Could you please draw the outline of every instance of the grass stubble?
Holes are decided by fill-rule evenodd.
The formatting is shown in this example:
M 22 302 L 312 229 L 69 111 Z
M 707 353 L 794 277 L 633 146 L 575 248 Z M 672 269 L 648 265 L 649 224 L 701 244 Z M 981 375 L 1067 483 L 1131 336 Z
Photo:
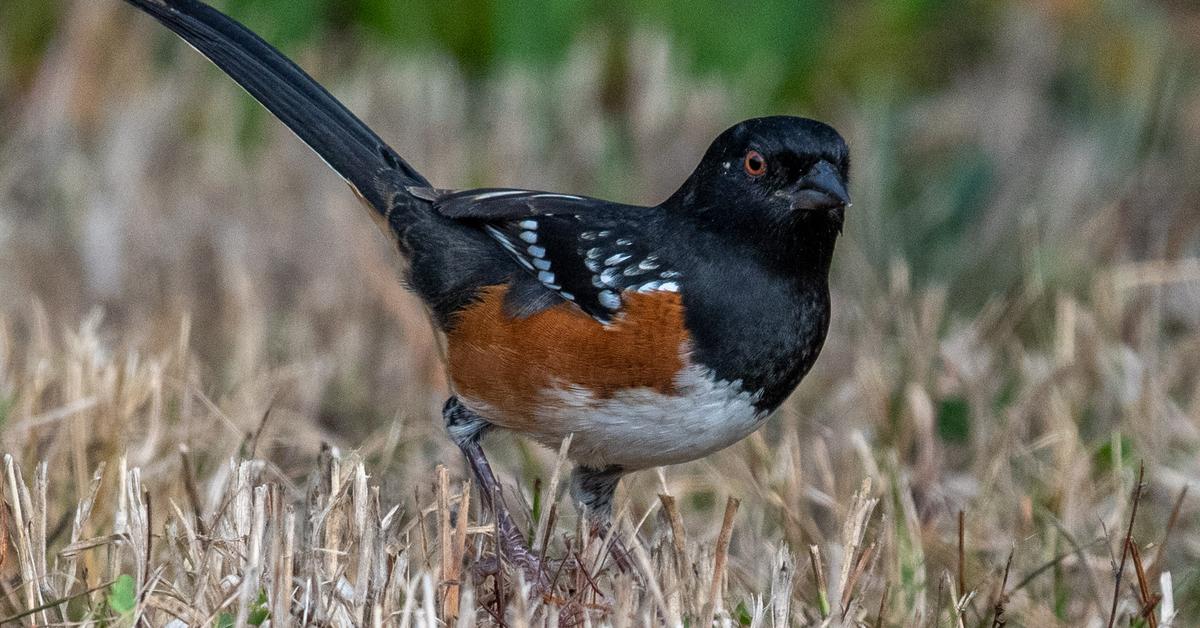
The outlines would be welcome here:
M 400 286 L 391 249 L 335 178 L 276 126 L 244 124 L 252 105 L 190 55 L 172 61 L 173 75 L 140 63 L 158 32 L 120 23 L 103 3 L 84 3 L 17 112 L 0 152 L 0 354 L 0 625 L 436 625 L 1189 626 L 1200 614 L 1200 507 L 1187 488 L 1200 477 L 1200 323 L 1192 314 L 1200 262 L 1185 253 L 1198 228 L 1185 185 L 1196 157 L 1148 132 L 1137 161 L 1097 139 L 1140 133 L 1139 115 L 1107 118 L 1103 129 L 1055 124 L 1054 105 L 1034 98 L 1015 122 L 994 84 L 1020 95 L 1046 92 L 1046 75 L 1026 71 L 1020 19 L 994 65 L 912 108 L 848 110 L 840 121 L 857 153 L 856 202 L 836 263 L 834 328 L 816 369 L 764 430 L 707 460 L 633 475 L 618 494 L 616 531 L 633 553 L 634 574 L 615 570 L 603 539 L 589 538 L 564 492 L 564 456 L 505 436 L 489 438 L 512 510 L 552 569 L 553 595 L 538 600 L 505 564 L 495 573 L 494 527 L 436 417 L 446 386 L 421 308 Z M 546 79 L 514 69 L 475 89 L 443 58 L 368 60 L 333 86 L 436 181 L 578 190 L 601 187 L 618 165 L 627 199 L 661 197 L 735 107 L 721 86 L 678 81 L 665 40 L 638 32 L 628 42 L 646 62 L 629 70 L 622 158 L 596 149 L 617 133 L 601 102 L 603 42 L 583 41 L 564 69 Z M 967 141 L 995 159 L 996 185 L 960 258 L 963 274 L 918 282 L 906 262 L 880 262 L 882 240 L 904 237 L 890 217 L 940 214 L 951 200 L 928 194 L 909 207 L 889 209 L 884 191 L 906 172 L 895 148 Z M 1141 101 L 1182 112 L 1186 90 L 1147 85 Z M 1086 172 L 1089 186 L 1044 185 L 1037 172 Z M 990 282 L 981 299 L 959 301 L 963 284 Z M 322 76 L 322 54 L 301 60 Z
M 0 519 L 0 620 L 21 624 L 294 625 L 709 625 L 1046 625 L 1090 618 L 1113 625 L 1190 625 L 1180 610 L 1196 603 L 1175 591 L 1176 573 L 1189 577 L 1198 538 L 1184 480 L 1150 454 L 1139 471 L 1123 448 L 1144 449 L 1145 423 L 1092 449 L 1043 408 L 1086 397 L 1095 380 L 1082 376 L 1077 356 L 1104 353 L 1099 345 L 1072 356 L 1072 366 L 1020 381 L 1011 407 L 999 407 L 997 434 L 976 444 L 951 445 L 928 428 L 929 394 L 911 383 L 879 382 L 884 370 L 854 373 L 833 388 L 863 404 L 874 387 L 905 391 L 893 420 L 908 422 L 913 443 L 874 444 L 857 428 L 803 434 L 785 412 L 771 439 L 761 434 L 706 464 L 642 474 L 618 502 L 619 529 L 634 556 L 635 574 L 614 569 L 602 539 L 589 538 L 563 492 L 564 455 L 528 447 L 533 476 L 548 472 L 548 482 L 521 482 L 506 494 L 553 571 L 554 594 L 536 600 L 512 570 L 489 573 L 474 566 L 495 563 L 494 530 L 452 450 L 390 456 L 404 459 L 406 496 L 373 467 L 385 467 L 379 444 L 350 451 L 318 443 L 314 461 L 294 461 L 297 433 L 288 423 L 286 385 L 256 387 L 257 405 L 231 395 L 214 401 L 203 394 L 189 338 L 169 342 L 145 356 L 109 350 L 94 319 L 40 347 L 29 345 L 18 365 L 10 332 L 5 337 L 6 449 Z M 968 472 L 955 473 L 947 459 L 977 455 Z M 935 450 L 939 463 L 922 462 L 925 447 Z M 1049 424 L 1032 439 L 1030 420 Z M 847 488 L 847 473 L 862 479 Z

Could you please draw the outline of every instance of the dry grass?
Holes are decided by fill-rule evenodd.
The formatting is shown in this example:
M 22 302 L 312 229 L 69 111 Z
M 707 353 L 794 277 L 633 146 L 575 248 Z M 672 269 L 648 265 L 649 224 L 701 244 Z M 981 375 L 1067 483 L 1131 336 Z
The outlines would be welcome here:
M 1038 23 L 1017 9 L 994 66 L 978 68 L 934 99 L 846 106 L 838 114 L 857 155 L 854 210 L 837 261 L 835 326 L 816 370 L 764 431 L 706 460 L 632 476 L 619 494 L 620 529 L 633 549 L 637 575 L 621 575 L 579 528 L 575 510 L 563 496 L 556 454 L 503 435 L 488 440 L 520 523 L 560 569 L 553 599 L 529 600 L 514 578 L 476 577 L 475 559 L 492 556 L 491 528 L 436 417 L 446 389 L 421 309 L 396 281 L 395 258 L 342 185 L 277 126 L 244 123 L 252 107 L 185 49 L 171 52 L 167 74 L 142 63 L 161 34 L 144 22 L 128 24 L 107 3 L 81 2 L 34 88 L 17 101 L 0 153 L 0 446 L 7 455 L 0 495 L 0 623 L 219 624 L 435 625 L 684 624 L 950 626 L 1193 625 L 1200 611 L 1200 503 L 1186 489 L 1200 478 L 1200 319 L 1196 319 L 1197 257 L 1197 92 L 1190 83 L 1134 85 L 1104 127 L 1063 126 L 1044 99 L 1054 54 L 1023 43 Z M 620 173 L 622 199 L 655 199 L 673 186 L 714 132 L 738 115 L 722 87 L 682 83 L 660 38 L 637 33 L 638 58 L 619 125 L 604 109 L 596 61 L 604 42 L 581 43 L 569 66 L 545 76 L 519 71 L 470 87 L 444 59 L 367 60 L 352 72 L 321 66 L 328 53 L 302 58 L 438 184 L 507 184 L 603 192 Z M 914 280 L 910 263 L 889 261 L 907 225 L 949 210 L 940 179 L 905 205 L 884 192 L 911 177 L 908 159 L 929 161 L 946 145 L 969 145 L 995 162 L 995 184 L 945 270 Z M 1149 137 L 1142 153 L 1120 149 L 1128 136 Z
M 517 580 L 476 576 L 475 559 L 493 554 L 490 525 L 475 501 L 461 507 L 471 489 L 434 463 L 461 464 L 448 449 L 382 456 L 384 433 L 350 454 L 324 448 L 315 462 L 282 462 L 305 452 L 296 418 L 266 372 L 252 392 L 213 399 L 202 393 L 186 335 L 139 355 L 106 347 L 94 322 L 18 350 L 5 333 L 5 466 L 0 616 L 39 625 L 141 618 L 151 624 L 243 622 L 261 612 L 298 623 L 431 625 L 455 619 L 524 625 L 555 621 L 704 623 L 705 617 L 762 625 L 859 623 L 865 625 L 988 624 L 997 612 L 1021 625 L 1117 616 L 1156 615 L 1166 626 L 1168 609 L 1197 603 L 1163 585 L 1192 575 L 1200 545 L 1193 504 L 1180 495 L 1194 471 L 1195 431 L 1189 416 L 1144 381 L 1101 457 L 1078 430 L 1070 409 L 1128 388 L 1104 382 L 1099 356 L 1129 352 L 1105 340 L 1094 312 L 1076 305 L 1074 351 L 1054 358 L 1014 347 L 1011 335 L 997 352 L 976 334 L 994 326 L 966 327 L 924 355 L 897 330 L 882 341 L 906 360 L 888 368 L 863 366 L 830 385 L 818 412 L 833 417 L 884 407 L 900 428 L 879 427 L 874 440 L 903 435 L 909 440 L 875 445 L 856 427 L 807 428 L 788 412 L 764 433 L 710 461 L 635 478 L 621 509 L 638 565 L 636 578 L 621 574 L 577 528 L 573 509 L 554 490 L 559 469 L 551 457 L 531 449 L 548 481 L 520 487 L 526 529 L 547 531 L 533 540 L 558 564 L 556 597 L 543 604 L 522 599 Z M 893 378 L 921 358 L 936 362 L 933 378 L 956 377 L 964 390 L 989 389 L 1019 371 L 1011 401 L 972 426 L 970 442 L 949 444 L 937 436 L 930 389 Z M 1140 451 L 1149 468 L 1140 503 L 1131 498 L 1136 482 L 1125 447 Z M 881 353 L 873 338 L 841 337 L 856 348 L 858 365 Z M 430 437 L 398 427 L 392 448 L 414 448 Z M 115 582 L 129 575 L 136 604 L 122 607 Z M 915 304 L 899 292 L 888 311 L 907 318 Z M 1122 586 L 1114 577 L 1113 560 L 1123 564 L 1133 550 Z M 1005 364 L 1003 354 L 1018 355 L 1026 369 Z M 957 513 L 964 512 L 961 547 Z

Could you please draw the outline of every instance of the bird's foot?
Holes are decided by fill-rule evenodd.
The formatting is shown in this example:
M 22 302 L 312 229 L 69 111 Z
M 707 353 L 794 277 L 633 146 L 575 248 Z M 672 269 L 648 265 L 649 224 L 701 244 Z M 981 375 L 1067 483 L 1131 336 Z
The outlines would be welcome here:
M 521 570 L 525 583 L 532 586 L 533 593 L 539 596 L 549 596 L 552 591 L 552 584 L 541 559 L 536 556 L 526 545 L 519 535 L 515 536 L 501 532 L 499 548 L 503 555 L 512 565 Z
M 591 534 L 602 541 L 608 540 L 606 548 L 609 556 L 613 562 L 622 573 L 627 574 L 638 575 L 635 569 L 632 554 L 628 549 L 618 533 L 610 523 L 597 521 L 591 524 Z
M 489 576 L 499 576 L 503 570 L 502 563 L 507 562 L 520 570 L 525 582 L 531 585 L 533 594 L 540 596 L 546 596 L 552 593 L 552 585 L 546 572 L 546 564 L 522 548 L 517 549 L 501 546 L 500 551 L 504 559 L 499 555 L 481 557 L 475 561 L 472 570 L 478 581 Z

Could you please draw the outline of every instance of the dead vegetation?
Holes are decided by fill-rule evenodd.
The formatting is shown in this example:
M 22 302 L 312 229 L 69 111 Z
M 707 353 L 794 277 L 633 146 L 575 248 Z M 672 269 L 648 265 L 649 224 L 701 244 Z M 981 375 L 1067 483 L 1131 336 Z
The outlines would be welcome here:
M 707 462 L 643 474 L 623 491 L 622 530 L 635 554 L 634 575 L 613 568 L 600 541 L 581 534 L 575 512 L 562 495 L 558 460 L 531 448 L 530 476 L 547 479 L 517 486 L 524 526 L 555 567 L 555 594 L 544 601 L 526 599 L 515 576 L 495 578 L 476 567 L 494 557 L 490 525 L 448 448 L 411 451 L 437 434 L 393 426 L 346 453 L 327 447 L 308 463 L 284 395 L 265 370 L 255 395 L 211 398 L 203 392 L 187 334 L 141 353 L 115 350 L 101 339 L 96 319 L 39 343 L 14 342 L 14 322 L 4 324 L 5 464 L 0 615 L 26 624 L 59 625 L 76 622 L 208 625 L 285 624 L 364 625 L 507 624 L 708 625 L 707 619 L 750 625 L 981 625 L 1065 623 L 1088 617 L 1162 625 L 1197 601 L 1176 583 L 1193 577 L 1198 540 L 1193 504 L 1185 498 L 1196 446 L 1192 415 L 1144 379 L 1106 439 L 1086 441 L 1072 415 L 1129 387 L 1102 378 L 1100 356 L 1131 355 L 1106 337 L 1096 311 L 1078 306 L 1058 320 L 1074 322 L 1073 351 L 1052 356 L 1019 347 L 1010 332 L 998 350 L 978 335 L 999 323 L 985 319 L 958 329 L 926 352 L 900 328 L 887 333 L 879 346 L 869 334 L 845 335 L 858 367 L 823 384 L 835 394 L 811 395 L 825 417 L 886 410 L 873 434 L 855 424 L 808 427 L 789 411 L 765 432 Z M 988 390 L 1002 377 L 1016 378 L 1008 403 L 972 407 L 971 433 L 961 442 L 943 432 L 932 388 L 897 377 L 927 359 L 934 379 L 955 377 L 957 391 Z M 888 310 L 900 322 L 929 307 L 929 295 L 910 295 L 896 283 Z M 890 367 L 870 365 L 877 355 L 904 356 Z M 1145 479 L 1136 474 L 1137 459 L 1146 461 Z M 1196 387 L 1193 371 L 1182 382 Z
M 47 625 L 587 625 L 919 626 L 1193 625 L 1200 614 L 1200 506 L 1188 488 L 1200 478 L 1200 349 L 1195 168 L 1200 133 L 1188 121 L 1199 100 L 1186 82 L 1131 86 L 1129 116 L 1109 116 L 1095 126 L 1059 124 L 1054 103 L 1031 97 L 1014 115 L 1011 99 L 1044 92 L 1052 78 L 1032 71 L 1055 55 L 1022 43 L 1033 18 L 1018 14 L 995 62 L 927 101 L 838 110 L 856 153 L 854 210 L 837 261 L 835 325 L 816 370 L 764 431 L 705 461 L 633 475 L 619 493 L 620 530 L 634 552 L 634 574 L 620 574 L 565 500 L 556 454 L 503 435 L 488 440 L 519 522 L 556 567 L 554 596 L 532 601 L 514 576 L 487 575 L 492 527 L 435 415 L 446 389 L 421 309 L 399 285 L 390 247 L 332 174 L 185 49 L 168 54 L 162 66 L 142 63 L 161 32 L 117 20 L 109 3 L 82 2 L 33 87 L 14 104 L 0 149 L 0 421 L 0 624 Z M 371 60 L 343 75 L 319 54 L 300 57 L 439 185 L 511 184 L 602 193 L 617 171 L 623 200 L 653 200 L 668 190 L 734 109 L 722 88 L 679 81 L 664 40 L 639 32 L 630 40 L 646 63 L 630 69 L 626 123 L 637 142 L 617 152 L 594 68 L 604 42 L 582 42 L 567 67 L 543 77 L 519 70 L 474 87 L 442 58 Z M 910 161 L 929 162 L 945 145 L 969 145 L 992 160 L 994 183 L 969 231 L 959 237 L 940 272 L 914 270 L 924 243 L 897 250 L 911 226 L 949 211 L 951 181 L 936 179 L 904 204 L 885 193 L 912 177 Z M 1130 136 L 1148 138 L 1140 154 L 1123 148 Z M 1139 103 L 1161 107 L 1151 130 Z

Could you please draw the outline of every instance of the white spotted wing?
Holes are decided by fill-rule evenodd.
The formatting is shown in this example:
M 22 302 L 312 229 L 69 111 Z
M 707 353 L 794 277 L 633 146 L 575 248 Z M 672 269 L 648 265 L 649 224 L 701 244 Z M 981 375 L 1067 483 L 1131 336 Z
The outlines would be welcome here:
M 621 311 L 623 294 L 630 292 L 679 291 L 682 278 L 652 245 L 640 237 L 635 213 L 654 210 L 621 205 L 581 196 L 513 189 L 485 189 L 455 192 L 414 187 L 414 195 L 433 202 L 436 211 L 447 217 L 477 224 L 544 288 L 563 300 L 571 302 L 599 321 L 609 323 Z

